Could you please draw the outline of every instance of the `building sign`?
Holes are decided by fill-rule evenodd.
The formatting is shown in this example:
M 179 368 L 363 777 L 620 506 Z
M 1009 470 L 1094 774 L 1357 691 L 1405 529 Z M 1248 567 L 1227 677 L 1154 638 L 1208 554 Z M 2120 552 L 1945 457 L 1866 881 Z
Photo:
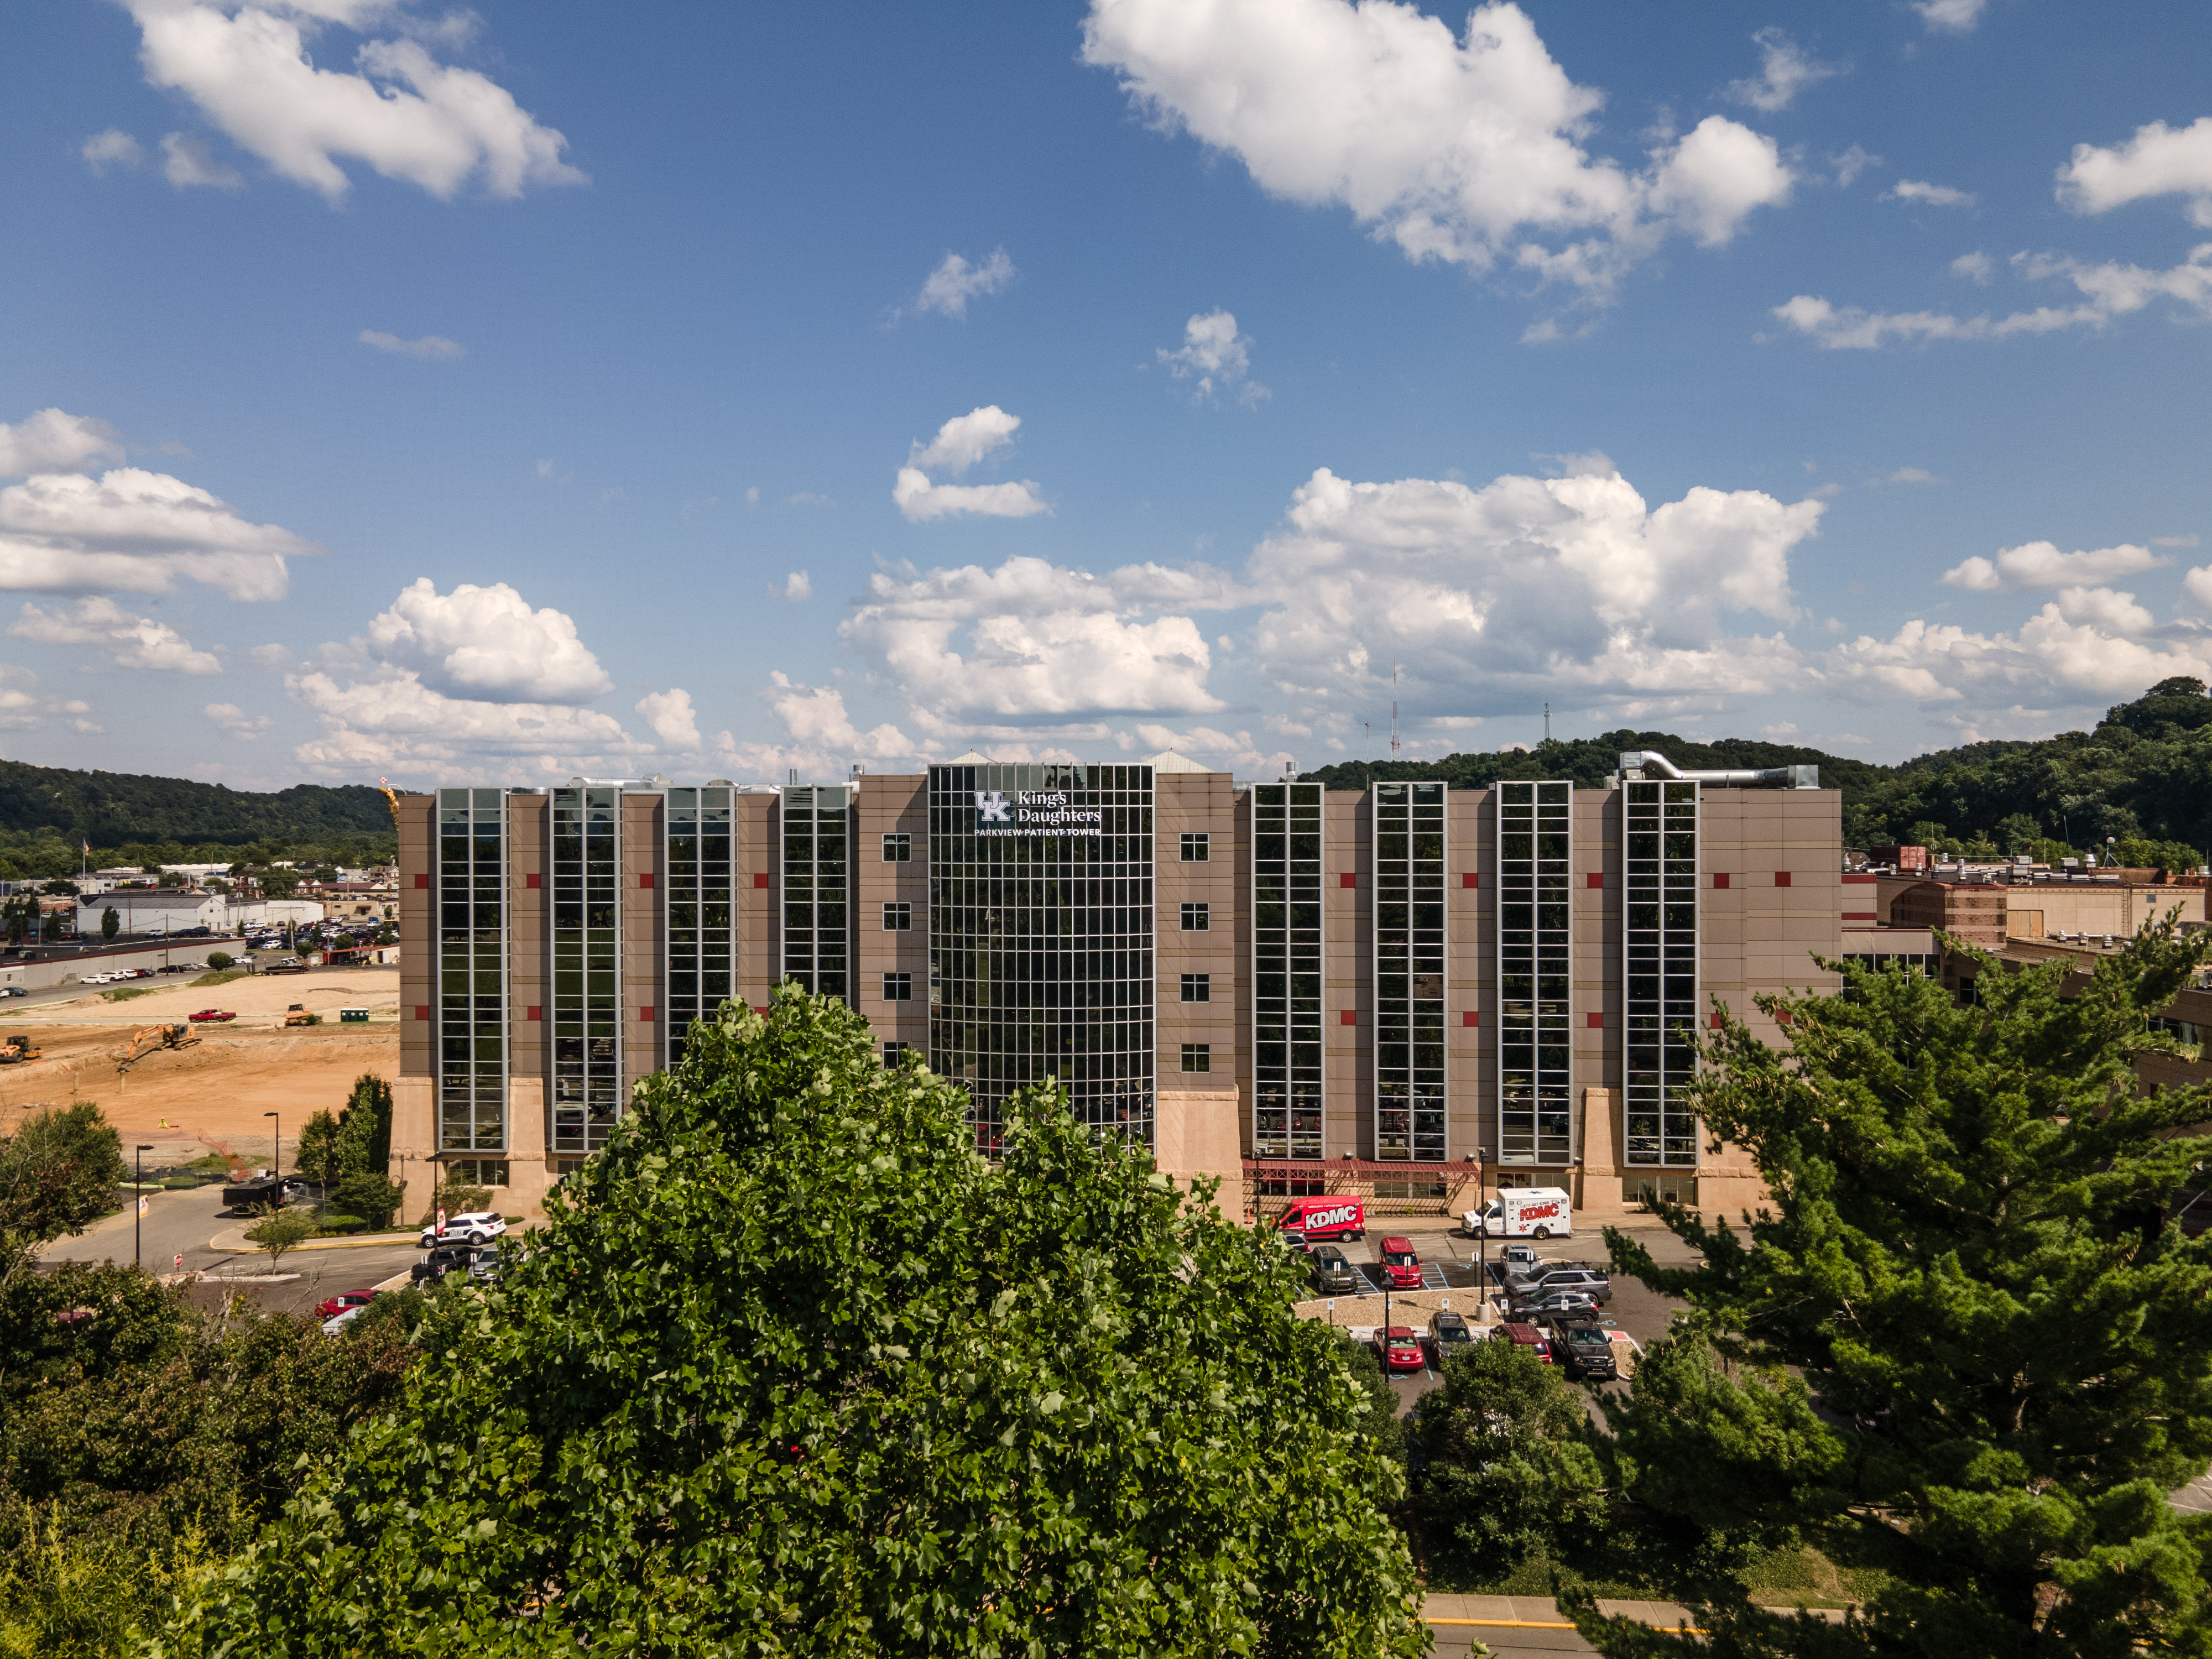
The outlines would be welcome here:
M 975 834 L 987 837 L 1029 836 L 1103 836 L 1103 808 L 1073 806 L 1068 793 L 1059 791 L 1021 791 L 1012 793 L 996 790 L 973 792 L 977 814 Z

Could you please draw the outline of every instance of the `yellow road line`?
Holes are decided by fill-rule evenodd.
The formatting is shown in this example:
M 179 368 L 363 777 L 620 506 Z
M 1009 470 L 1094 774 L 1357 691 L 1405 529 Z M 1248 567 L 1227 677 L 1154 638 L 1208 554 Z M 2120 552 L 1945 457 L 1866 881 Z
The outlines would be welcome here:
M 1571 1622 L 1431 1617 L 1423 1621 L 1432 1626 L 1473 1626 L 1503 1628 L 1573 1630 L 1578 1627 Z M 1700 1627 L 1678 1626 L 1650 1626 L 1666 1633 L 1683 1633 L 1700 1635 L 1709 1633 Z

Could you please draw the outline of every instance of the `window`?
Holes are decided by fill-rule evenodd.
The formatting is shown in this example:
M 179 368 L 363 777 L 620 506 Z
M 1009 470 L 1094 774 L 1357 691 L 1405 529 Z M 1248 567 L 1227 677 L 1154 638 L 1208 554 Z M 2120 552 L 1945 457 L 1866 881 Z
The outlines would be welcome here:
M 1208 902 L 1184 902 L 1181 907 L 1181 923 L 1182 931 L 1210 931 L 1210 908 Z
M 1210 1045 L 1204 1043 L 1183 1043 L 1181 1049 L 1181 1070 L 1186 1073 L 1210 1072 Z
M 902 1042 L 886 1040 L 883 1046 L 884 1064 L 886 1070 L 896 1070 L 900 1066 L 906 1051 L 913 1045 Z
M 886 902 L 883 906 L 883 931 L 910 931 L 912 927 L 912 905 L 910 902 Z
M 883 995 L 885 1001 L 907 1001 L 912 1000 L 912 975 L 907 972 L 885 972 L 883 976 Z
M 1181 975 L 1181 1000 L 1185 1003 L 1210 1003 L 1210 975 L 1202 973 Z
M 509 1185 L 509 1164 L 504 1160 L 450 1159 L 444 1161 L 447 1180 L 465 1186 L 500 1188 Z
M 882 839 L 883 861 L 888 863 L 906 863 L 911 860 L 911 835 L 908 832 L 884 833 Z
M 1200 862 L 1210 861 L 1210 835 L 1206 832 L 1185 832 L 1180 836 L 1180 857 L 1182 862 Z

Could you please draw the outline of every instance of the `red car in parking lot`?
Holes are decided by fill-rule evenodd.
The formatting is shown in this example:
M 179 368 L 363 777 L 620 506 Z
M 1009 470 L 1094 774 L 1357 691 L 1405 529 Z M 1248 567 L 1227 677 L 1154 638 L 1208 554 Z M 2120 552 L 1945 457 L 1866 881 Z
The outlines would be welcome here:
M 1401 1237 L 1387 1237 L 1382 1242 L 1382 1262 L 1392 1289 L 1417 1290 L 1422 1288 L 1423 1274 L 1419 1259 L 1409 1239 Z
M 350 1309 L 368 1306 L 378 1294 L 374 1290 L 363 1288 L 343 1291 L 319 1304 L 316 1310 L 320 1318 L 328 1319 Z
M 1393 1326 L 1376 1333 L 1375 1346 L 1386 1373 L 1419 1370 L 1425 1368 L 1426 1359 L 1419 1336 L 1412 1327 Z

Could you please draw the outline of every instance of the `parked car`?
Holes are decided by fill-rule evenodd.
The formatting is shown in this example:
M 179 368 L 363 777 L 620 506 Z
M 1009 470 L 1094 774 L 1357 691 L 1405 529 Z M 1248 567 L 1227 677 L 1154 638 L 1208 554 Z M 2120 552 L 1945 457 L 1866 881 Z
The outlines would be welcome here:
M 441 1229 L 434 1224 L 423 1229 L 419 1238 L 419 1247 L 427 1250 L 441 1243 L 483 1244 L 507 1233 L 507 1224 L 496 1212 L 460 1212 L 448 1217 Z
M 1416 1290 L 1421 1288 L 1423 1279 L 1420 1261 L 1409 1239 L 1401 1237 L 1386 1237 L 1381 1243 L 1382 1264 L 1391 1287 L 1395 1289 Z
M 1373 1342 L 1385 1373 L 1425 1370 L 1427 1362 L 1420 1342 L 1413 1327 L 1392 1326 L 1376 1332 Z
M 473 1249 L 457 1245 L 430 1249 L 422 1260 L 417 1261 L 410 1267 L 410 1281 L 416 1285 L 438 1283 L 449 1273 L 468 1270 L 477 1254 Z
M 1534 1352 L 1539 1359 L 1547 1364 L 1553 1363 L 1550 1344 L 1544 1332 L 1533 1323 L 1517 1320 L 1504 1322 L 1496 1328 L 1491 1340 L 1508 1341 Z
M 339 1335 L 350 1322 L 360 1316 L 366 1310 L 366 1304 L 345 1309 L 324 1322 L 321 1327 L 323 1334 L 332 1336 Z
M 1592 1318 L 1554 1315 L 1545 1322 L 1552 1348 L 1568 1378 L 1574 1380 L 1611 1381 L 1620 1376 L 1613 1343 L 1606 1331 Z
M 29 994 L 26 988 L 20 985 L 10 985 L 0 988 L 0 995 L 16 998 L 26 998 Z
M 1515 1299 L 1510 1309 L 1516 1320 L 1531 1321 L 1558 1314 L 1589 1315 L 1595 1317 L 1597 1304 L 1583 1289 L 1569 1287 L 1553 1290 L 1539 1295 Z
M 1279 1230 L 1275 1236 L 1287 1247 L 1302 1254 L 1310 1254 L 1313 1248 L 1304 1233 L 1295 1229 Z
M 1311 1250 L 1310 1272 L 1315 1287 L 1325 1296 L 1362 1293 L 1368 1288 L 1364 1279 L 1340 1249 L 1333 1245 L 1322 1245 Z
M 327 1320 L 349 1309 L 367 1306 L 378 1293 L 372 1289 L 362 1288 L 340 1292 L 318 1304 L 316 1312 Z
M 1551 1266 L 1540 1273 L 1524 1280 L 1508 1280 L 1509 1296 L 1516 1300 L 1564 1290 L 1579 1290 L 1600 1305 L 1610 1301 L 1612 1294 L 1609 1278 L 1602 1272 L 1577 1264 Z
M 307 964 L 293 957 L 287 957 L 277 962 L 268 965 L 261 970 L 266 974 L 276 974 L 305 973 L 309 971 Z
M 1432 1363 L 1440 1370 L 1449 1355 L 1471 1345 L 1474 1340 L 1474 1332 L 1463 1316 L 1447 1309 L 1433 1315 L 1429 1322 L 1425 1342 Z
M 189 1014 L 188 1018 L 192 1023 L 222 1023 L 234 1020 L 236 1017 L 234 1012 L 215 1008 L 209 1008 Z

